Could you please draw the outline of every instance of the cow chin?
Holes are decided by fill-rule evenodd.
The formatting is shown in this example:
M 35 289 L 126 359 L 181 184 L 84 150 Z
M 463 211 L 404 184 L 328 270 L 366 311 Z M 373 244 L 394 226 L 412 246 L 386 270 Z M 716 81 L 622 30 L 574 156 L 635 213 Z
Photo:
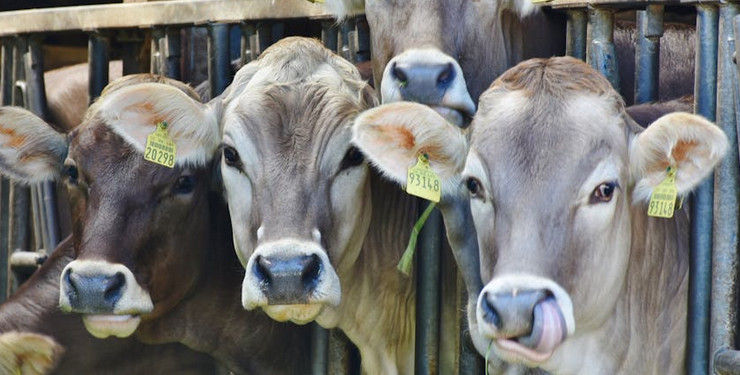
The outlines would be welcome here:
M 475 309 L 475 316 L 471 321 L 471 330 L 475 346 L 482 355 L 493 354 L 499 359 L 514 364 L 521 363 L 531 367 L 539 367 L 551 358 L 556 349 L 576 330 L 572 303 L 568 294 L 556 283 L 548 279 L 530 275 L 508 275 L 494 278 L 483 290 L 479 296 Z
M 315 303 L 313 304 L 291 305 L 272 305 L 263 307 L 263 309 L 268 316 L 273 319 L 280 322 L 285 322 L 289 321 L 293 323 L 301 325 L 306 324 L 316 319 L 322 311 L 324 306 L 325 305 Z
M 140 316 L 136 315 L 83 315 L 82 319 L 85 327 L 90 334 L 96 338 L 103 339 L 112 336 L 122 338 L 128 337 L 134 333 L 138 327 L 141 321 Z

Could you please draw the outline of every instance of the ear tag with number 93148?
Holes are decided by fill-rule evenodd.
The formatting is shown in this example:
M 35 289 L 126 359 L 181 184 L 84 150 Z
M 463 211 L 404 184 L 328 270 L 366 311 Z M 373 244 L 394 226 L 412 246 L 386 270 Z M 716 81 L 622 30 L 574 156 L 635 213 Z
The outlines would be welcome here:
M 435 172 L 430 168 L 427 154 L 422 153 L 418 156 L 417 163 L 408 169 L 407 178 L 406 192 L 411 195 L 417 196 L 434 202 L 439 202 L 441 194 L 441 183 L 439 178 Z
M 668 175 L 666 177 L 659 185 L 654 188 L 649 204 L 648 215 L 654 217 L 669 218 L 673 217 L 676 203 L 677 189 L 675 181 L 677 169 L 669 166 L 667 170 Z
M 173 168 L 176 155 L 176 143 L 170 139 L 167 130 L 168 124 L 165 122 L 159 122 L 154 132 L 148 135 L 145 147 L 145 153 L 144 158 L 148 161 L 171 168 Z

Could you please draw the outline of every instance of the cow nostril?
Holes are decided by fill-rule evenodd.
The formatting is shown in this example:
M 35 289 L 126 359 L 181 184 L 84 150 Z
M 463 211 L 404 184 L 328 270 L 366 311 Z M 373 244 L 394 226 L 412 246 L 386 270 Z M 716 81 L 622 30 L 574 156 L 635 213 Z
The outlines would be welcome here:
M 393 76 L 401 83 L 405 83 L 409 80 L 406 74 L 403 70 L 402 68 L 398 67 L 398 66 L 394 61 L 392 69 Z
M 259 281 L 260 286 L 263 288 L 267 288 L 272 282 L 272 278 L 269 269 L 271 265 L 270 261 L 261 256 L 257 256 L 255 264 L 253 268 L 253 272 Z
M 126 281 L 124 275 L 120 272 L 107 279 L 104 291 L 104 299 L 107 301 L 115 301 L 119 299 Z
M 451 83 L 455 76 L 455 72 L 452 63 L 448 63 L 440 73 L 437 78 L 437 84 L 443 86 L 447 86 Z
M 311 290 L 315 287 L 318 282 L 319 276 L 321 272 L 321 260 L 316 254 L 312 254 L 307 261 L 301 276 L 301 280 L 303 285 L 306 290 Z
M 488 293 L 483 294 L 482 308 L 484 312 L 484 317 L 485 321 L 493 325 L 498 329 L 502 329 L 502 324 L 501 317 L 499 313 L 489 299 Z

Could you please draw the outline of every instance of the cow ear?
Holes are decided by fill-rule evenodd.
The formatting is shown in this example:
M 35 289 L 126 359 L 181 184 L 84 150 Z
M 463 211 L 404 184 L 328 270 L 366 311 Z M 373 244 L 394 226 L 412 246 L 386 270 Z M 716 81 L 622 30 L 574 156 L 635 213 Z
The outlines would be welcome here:
M 50 125 L 40 118 L 27 110 L 17 107 L 0 107 L 0 173 L 5 175 L 19 182 L 30 184 L 56 179 L 59 175 L 67 153 L 68 143 L 66 135 L 58 132 Z
M 48 373 L 52 369 L 63 352 L 63 348 L 51 338 L 46 336 L 32 333 L 9 332 L 0 334 L 0 373 L 5 374 L 14 374 L 18 373 L 23 374 L 39 375 Z
M 728 141 L 723 131 L 714 124 L 700 116 L 678 112 L 663 116 L 654 122 L 644 131 L 635 136 L 630 145 L 630 170 L 635 186 L 633 195 L 635 200 L 648 200 L 654 188 L 666 178 L 668 166 L 676 169 L 676 186 L 679 194 L 686 194 L 711 172 L 728 150 Z
M 398 102 L 380 106 L 363 112 L 355 121 L 353 127 L 353 142 L 381 172 L 397 183 L 405 186 L 409 167 L 417 163 L 418 156 L 423 153 L 428 155 L 430 168 L 438 174 L 443 182 L 461 173 L 468 151 L 468 143 L 465 136 L 459 128 L 449 123 L 435 111 L 421 104 L 406 102 Z
M 220 133 L 217 120 L 211 107 L 192 98 L 176 87 L 159 83 L 142 83 L 124 87 L 101 97 L 88 112 L 95 114 L 115 132 L 140 151 L 144 151 L 147 137 L 155 131 L 158 123 L 163 122 L 168 123 L 167 132 L 168 136 L 177 145 L 175 164 L 204 165 L 212 159 L 220 141 Z

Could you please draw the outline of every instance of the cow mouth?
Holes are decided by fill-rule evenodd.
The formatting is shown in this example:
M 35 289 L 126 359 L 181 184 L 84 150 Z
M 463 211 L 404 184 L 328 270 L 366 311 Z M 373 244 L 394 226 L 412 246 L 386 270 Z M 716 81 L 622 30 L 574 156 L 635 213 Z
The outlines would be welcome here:
M 457 127 L 465 129 L 469 126 L 472 120 L 472 114 L 465 110 L 452 107 L 443 106 L 435 105 L 429 106 L 446 120 Z
M 567 328 L 565 319 L 557 303 L 554 298 L 550 297 L 538 303 L 535 306 L 533 314 L 533 323 L 532 330 L 529 335 L 512 338 L 498 338 L 494 341 L 500 349 L 534 363 L 541 363 L 549 359 L 552 355 L 554 351 L 567 337 Z
M 295 324 L 303 325 L 315 320 L 320 315 L 325 305 L 321 303 L 310 303 L 308 304 L 276 305 L 272 305 L 264 306 L 263 309 L 267 315 L 274 320 L 281 322 L 285 322 L 289 321 Z
M 84 314 L 82 318 L 85 327 L 90 334 L 97 338 L 105 338 L 112 336 L 123 338 L 130 336 L 138 327 L 142 319 L 138 314 L 134 315 L 115 315 L 93 314 Z

